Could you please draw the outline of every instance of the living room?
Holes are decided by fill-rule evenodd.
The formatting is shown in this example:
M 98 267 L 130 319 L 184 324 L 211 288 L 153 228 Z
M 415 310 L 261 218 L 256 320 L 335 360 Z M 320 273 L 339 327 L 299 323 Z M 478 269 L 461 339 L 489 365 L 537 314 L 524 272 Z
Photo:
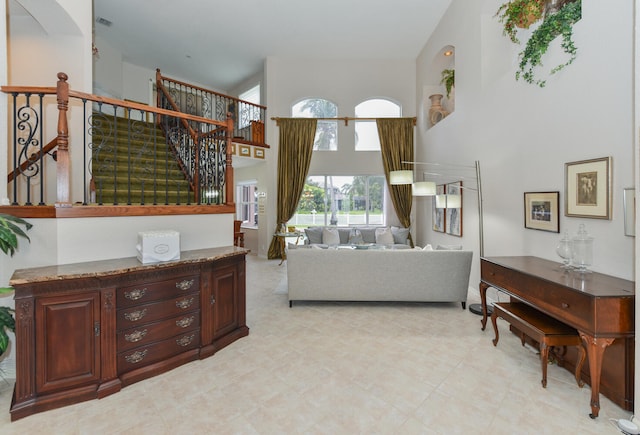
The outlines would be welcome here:
M 484 252 L 486 256 L 529 255 L 560 261 L 554 250 L 562 234 L 528 229 L 523 226 L 523 192 L 560 192 L 559 228 L 574 236 L 582 222 L 594 240 L 592 270 L 634 281 L 636 273 L 636 239 L 625 235 L 623 212 L 623 189 L 638 186 L 636 85 L 634 31 L 637 14 L 633 0 L 618 1 L 614 7 L 597 0 L 582 0 L 582 18 L 573 28 L 578 51 L 576 61 L 554 76 L 544 72 L 565 59 L 559 45 L 552 46 L 539 73 L 548 80 L 544 89 L 514 79 L 521 48 L 502 35 L 502 27 L 494 16 L 502 0 L 473 1 L 453 0 L 432 35 L 425 35 L 425 44 L 416 59 L 381 61 L 266 58 L 263 73 L 228 93 L 240 93 L 259 80 L 264 88 L 263 93 L 269 116 L 290 117 L 292 104 L 310 96 L 325 98 L 337 104 L 340 116 L 353 116 L 353 108 L 368 97 L 390 98 L 402 106 L 402 116 L 415 116 L 415 161 L 468 165 L 481 161 L 484 205 Z M 611 156 L 613 162 L 611 219 L 590 219 L 564 216 L 565 163 Z M 76 232 L 72 246 L 59 243 L 78 229 L 67 226 L 54 230 L 49 222 L 35 227 L 31 244 L 25 244 L 15 258 L 2 260 L 2 279 L 7 281 L 13 269 L 50 262 L 50 257 L 61 263 L 96 255 Z M 480 279 L 477 200 L 473 194 L 463 193 L 464 227 L 462 238 L 432 231 L 431 199 L 414 198 L 412 234 L 417 245 L 459 244 L 474 252 L 470 283 L 473 292 Z M 264 163 L 236 170 L 236 181 L 256 180 L 260 191 L 266 193 L 265 212 L 256 231 L 254 248 L 260 257 L 265 257 L 276 227 L 278 128 L 271 119 L 266 126 L 268 149 Z M 71 49 L 57 60 L 50 59 L 40 71 L 29 67 L 27 62 L 8 57 L 11 80 L 4 83 L 50 86 L 57 71 L 69 71 L 73 87 L 92 92 L 91 58 L 72 55 Z M 309 175 L 367 175 L 383 173 L 380 157 L 351 150 L 354 135 L 353 126 L 338 125 L 339 151 L 314 155 Z M 427 124 L 428 95 L 441 88 L 439 58 L 444 47 L 455 47 L 455 111 L 433 127 Z M 155 71 L 121 59 L 106 69 L 95 70 L 97 81 L 106 74 L 114 80 L 121 99 L 148 100 L 148 81 Z M 198 243 L 231 244 L 231 235 L 220 233 L 200 241 L 190 227 L 212 223 L 202 217 L 159 221 L 178 225 L 187 247 L 198 247 Z M 117 57 L 105 41 L 96 40 L 101 53 L 95 68 Z M 129 255 L 117 236 L 101 254 L 116 256 Z M 12 48 L 25 46 L 29 28 L 25 27 L 18 36 L 25 39 L 9 41 Z M 131 218 L 132 231 L 145 227 L 144 218 Z M 230 219 L 214 217 L 213 224 L 230 228 Z M 74 46 L 73 51 L 86 48 L 85 43 Z M 46 238 L 47 233 L 57 234 L 55 241 Z M 387 224 L 397 223 L 391 212 Z

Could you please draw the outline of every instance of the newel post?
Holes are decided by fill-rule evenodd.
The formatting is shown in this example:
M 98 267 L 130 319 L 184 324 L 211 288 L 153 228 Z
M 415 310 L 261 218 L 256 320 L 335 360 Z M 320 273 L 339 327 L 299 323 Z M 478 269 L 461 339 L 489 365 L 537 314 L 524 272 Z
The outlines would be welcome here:
M 226 202 L 225 200 L 226 205 L 234 205 L 234 181 L 231 150 L 232 148 L 232 137 L 234 129 L 234 122 L 231 113 L 227 113 L 226 147 L 226 160 L 225 183 L 226 190 L 225 192 Z
M 68 144 L 69 140 L 67 115 L 69 96 L 69 86 L 67 82 L 68 77 L 65 73 L 61 72 L 57 74 L 58 79 L 57 86 L 57 100 L 59 112 L 57 130 L 57 198 L 56 207 L 70 207 L 71 205 L 69 198 L 70 184 L 70 164 Z

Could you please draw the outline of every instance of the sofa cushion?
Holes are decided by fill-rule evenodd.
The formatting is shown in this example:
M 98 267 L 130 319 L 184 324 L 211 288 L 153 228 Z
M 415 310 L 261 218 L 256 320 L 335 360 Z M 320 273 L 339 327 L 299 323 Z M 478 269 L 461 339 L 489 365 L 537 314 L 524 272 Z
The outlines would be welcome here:
M 462 250 L 462 245 L 437 245 L 436 250 Z
M 317 227 L 310 227 L 305 229 L 305 233 L 309 244 L 319 244 L 323 243 L 322 239 L 322 235 L 323 227 L 319 226 Z
M 375 231 L 375 243 L 382 245 L 394 245 L 394 240 L 393 235 L 390 228 L 377 228 Z
M 330 246 L 333 245 L 340 245 L 340 238 L 337 228 L 332 228 L 324 227 L 322 231 L 322 243 Z
M 340 242 L 340 244 L 344 245 L 349 244 L 349 240 L 351 232 L 351 228 L 345 227 L 343 228 L 337 228 L 339 236 Z
M 354 244 L 359 245 L 364 244 L 364 240 L 362 234 L 360 230 L 356 228 L 352 228 L 351 230 L 350 228 L 350 233 L 348 243 L 350 244 Z
M 362 236 L 364 244 L 365 243 L 376 243 L 376 239 L 375 232 L 376 228 L 371 228 L 367 227 L 365 228 L 359 228 L 359 230 Z
M 408 244 L 408 241 L 409 229 L 407 228 L 396 227 L 392 226 L 391 228 L 392 236 L 393 234 L 394 243 L 399 244 Z

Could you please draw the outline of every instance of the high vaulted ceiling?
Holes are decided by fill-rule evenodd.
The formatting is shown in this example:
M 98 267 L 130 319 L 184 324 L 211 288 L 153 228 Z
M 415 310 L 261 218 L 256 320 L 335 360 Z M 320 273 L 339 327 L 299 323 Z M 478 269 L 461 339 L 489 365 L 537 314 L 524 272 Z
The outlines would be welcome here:
M 262 70 L 264 60 L 269 56 L 290 58 L 337 59 L 415 59 L 452 0 L 172 0 L 94 0 L 94 19 L 103 18 L 113 23 L 110 27 L 94 22 L 96 36 L 104 40 L 122 53 L 124 61 L 151 69 L 160 68 L 165 75 L 186 79 L 226 92 Z

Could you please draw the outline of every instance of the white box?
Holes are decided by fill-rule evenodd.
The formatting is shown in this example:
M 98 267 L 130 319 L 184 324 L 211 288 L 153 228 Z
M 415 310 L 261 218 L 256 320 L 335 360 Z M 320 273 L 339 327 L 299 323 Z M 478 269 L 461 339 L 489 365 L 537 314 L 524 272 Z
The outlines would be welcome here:
M 179 232 L 172 230 L 158 230 L 156 231 L 146 231 L 138 233 L 137 256 L 138 260 L 144 264 L 176 260 L 180 259 L 180 249 Z

